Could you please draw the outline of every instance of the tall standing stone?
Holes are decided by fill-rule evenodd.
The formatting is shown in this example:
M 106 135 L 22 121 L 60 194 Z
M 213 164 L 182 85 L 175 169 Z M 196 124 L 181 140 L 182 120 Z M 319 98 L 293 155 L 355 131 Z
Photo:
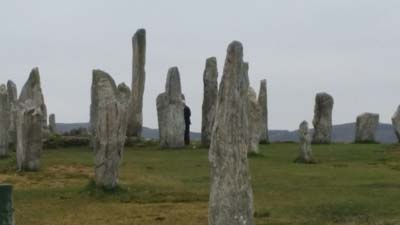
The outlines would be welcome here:
M 133 55 L 132 78 L 132 87 L 130 107 L 129 114 L 129 120 L 127 134 L 128 136 L 141 137 L 143 118 L 142 112 L 143 104 L 143 97 L 145 85 L 145 75 L 146 41 L 146 33 L 145 29 L 139 29 L 135 34 L 132 39 Z
M 400 106 L 398 106 L 398 107 L 392 118 L 392 123 L 396 136 L 397 137 L 399 142 L 400 142 Z
M 0 184 L 0 225 L 15 225 L 14 215 L 13 200 L 13 189 L 12 185 L 8 184 Z
M 164 93 L 159 94 L 156 100 L 157 108 L 158 120 L 160 139 L 160 146 L 163 148 L 179 148 L 184 147 L 184 134 L 185 130 L 184 111 L 183 94 L 182 96 L 180 77 L 179 71 L 177 67 L 173 67 L 168 70 L 166 85 L 166 89 Z
M 356 127 L 355 142 L 358 143 L 371 143 L 376 142 L 375 137 L 375 133 L 378 127 L 379 123 L 379 114 L 369 113 L 363 113 L 357 117 L 356 123 Z
M 5 85 L 1 83 L 0 88 L 0 157 L 2 157 L 6 156 L 8 152 L 9 142 L 9 135 L 8 130 L 9 132 L 10 119 L 10 115 L 9 98 L 7 89 Z
M 217 101 L 218 89 L 218 80 L 217 61 L 215 57 L 209 57 L 206 61 L 205 69 L 203 75 L 203 83 L 204 87 L 202 109 L 202 123 L 201 138 L 201 142 L 203 146 L 209 146 L 211 141 L 211 133 L 215 118 Z
M 258 148 L 260 140 L 260 136 L 262 131 L 262 111 L 261 107 L 258 102 L 256 93 L 253 88 L 249 87 L 248 96 L 249 103 L 248 107 L 249 111 L 248 115 L 249 117 L 249 153 L 253 153 L 258 154 L 259 152 L 259 148 Z
M 129 100 L 131 94 L 129 89 L 125 84 L 121 84 L 117 87 L 114 81 L 110 75 L 100 70 L 94 70 L 93 75 L 91 91 L 91 124 L 93 131 L 93 145 L 95 157 L 95 179 L 96 185 L 109 189 L 115 188 L 118 183 L 118 176 L 119 168 L 122 158 L 126 134 L 128 116 Z
M 265 79 L 264 79 L 260 81 L 260 87 L 258 99 L 258 102 L 261 108 L 261 115 L 262 113 L 261 122 L 261 126 L 260 143 L 269 143 L 268 121 L 268 113 L 267 94 L 267 83 Z
M 308 126 L 308 122 L 304 121 L 300 124 L 298 132 L 299 136 L 299 149 L 300 154 L 296 160 L 295 161 L 295 162 L 300 163 L 313 163 L 314 161 L 312 156 L 311 139 L 311 135 Z
M 209 154 L 210 170 L 210 180 L 209 217 L 209 225 L 253 225 L 253 202 L 252 189 L 250 181 L 250 174 L 247 157 L 249 145 L 248 100 L 248 90 L 249 86 L 246 74 L 244 74 L 243 49 L 241 42 L 234 41 L 228 46 L 223 75 L 219 89 L 216 118 L 213 129 Z
M 7 83 L 7 87 L 9 102 L 10 115 L 9 120 L 10 118 L 9 131 L 9 143 L 14 144 L 16 143 L 16 107 L 18 99 L 17 93 L 17 89 L 16 85 L 13 81 L 9 80 Z
M 331 142 L 332 126 L 332 113 L 334 102 L 333 97 L 326 93 L 317 93 L 315 100 L 314 117 L 313 121 L 314 129 L 312 143 L 319 144 L 328 144 Z
M 40 169 L 40 157 L 42 149 L 42 135 L 44 119 L 43 118 L 43 114 L 45 107 L 40 81 L 40 77 L 38 68 L 33 68 L 27 81 L 23 87 L 17 104 L 16 117 L 17 125 L 16 123 L 17 137 L 17 166 L 19 170 L 27 170 L 34 171 Z
M 56 134 L 57 133 L 56 120 L 55 114 L 50 114 L 49 117 L 49 129 L 50 133 Z

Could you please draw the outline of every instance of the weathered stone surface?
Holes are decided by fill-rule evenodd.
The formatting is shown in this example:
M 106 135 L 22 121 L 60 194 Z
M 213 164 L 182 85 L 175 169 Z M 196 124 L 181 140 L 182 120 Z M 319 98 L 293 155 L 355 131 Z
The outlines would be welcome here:
M 141 135 L 143 119 L 142 111 L 143 105 L 143 96 L 145 85 L 145 73 L 146 39 L 146 33 L 145 29 L 139 29 L 135 34 L 132 39 L 133 51 L 133 56 L 132 79 L 132 87 L 131 100 L 129 114 L 129 120 L 127 134 L 129 136 L 140 137 Z
M 9 134 L 8 132 L 10 124 L 10 115 L 9 98 L 7 89 L 5 85 L 1 83 L 0 88 L 0 157 L 6 156 L 8 152 L 9 140 Z
M 183 95 L 181 90 L 180 75 L 177 67 L 173 67 L 168 70 L 165 92 L 158 95 L 156 102 L 157 104 L 158 121 L 160 137 L 160 146 L 163 148 L 179 148 L 184 147 L 184 134 L 185 130 L 184 111 Z
M 19 99 L 19 102 L 24 102 L 30 106 L 34 105 L 35 106 L 39 106 L 41 111 L 42 119 L 42 125 L 43 133 L 47 133 L 48 132 L 47 121 L 47 108 L 45 104 L 43 93 L 41 87 L 41 86 L 39 70 L 37 67 L 32 69 L 30 76 L 28 80 L 21 91 Z
M 248 112 L 249 120 L 249 153 L 254 153 L 258 154 L 259 152 L 258 146 L 259 146 L 261 132 L 262 126 L 262 111 L 261 107 L 258 102 L 256 93 L 253 88 L 249 87 L 248 95 L 249 101 L 248 110 L 249 108 L 249 114 Z
M 375 137 L 375 133 L 377 128 L 379 124 L 379 114 L 369 113 L 365 113 L 358 116 L 356 122 L 356 130 L 355 141 L 356 143 L 371 142 L 376 142 Z
M 298 132 L 299 136 L 299 145 L 300 154 L 296 160 L 295 161 L 295 162 L 300 163 L 313 163 L 314 161 L 312 155 L 311 139 L 311 135 L 308 126 L 308 122 L 304 121 L 300 124 Z
M 217 101 L 218 89 L 218 80 L 217 61 L 215 57 L 210 57 L 206 61 L 205 69 L 203 75 L 203 83 L 204 87 L 202 109 L 202 123 L 201 138 L 201 142 L 203 146 L 209 146 L 211 141 L 211 133 L 215 118 Z
M 8 184 L 0 184 L 0 225 L 15 225 L 14 215 L 13 200 L 13 189 L 12 185 Z
M 9 143 L 13 144 L 16 143 L 16 114 L 15 116 L 16 111 L 16 107 L 18 99 L 17 92 L 17 88 L 14 82 L 10 80 L 7 83 L 7 88 L 9 101 L 10 117 L 9 116 L 10 121 L 9 128 Z
M 248 165 L 247 154 L 249 147 L 248 97 L 248 80 L 244 73 L 243 50 L 241 43 L 234 41 L 229 45 L 225 62 L 223 75 L 219 89 L 217 113 L 213 129 L 209 154 L 210 170 L 210 180 L 209 219 L 209 225 L 253 225 L 253 200 L 252 189 L 250 181 L 250 173 Z
M 56 134 L 57 133 L 56 120 L 55 114 L 50 114 L 49 117 L 49 129 L 50 133 Z
M 38 68 L 34 68 L 31 72 L 29 77 L 22 89 L 16 108 L 16 113 L 17 147 L 17 166 L 19 170 L 29 170 L 33 171 L 40 169 L 40 157 L 42 149 L 43 125 L 44 122 L 43 117 L 43 113 L 46 111 L 41 88 L 39 71 Z
M 312 143 L 319 144 L 328 144 L 331 142 L 332 126 L 332 113 L 334 102 L 333 97 L 326 93 L 317 93 L 315 100 L 314 117 L 313 121 L 314 129 Z
M 398 107 L 392 118 L 392 123 L 397 139 L 398 137 L 399 143 L 400 141 L 400 106 L 398 106 Z
M 267 83 L 265 79 L 264 79 L 260 81 L 260 87 L 258 99 L 258 102 L 261 108 L 261 126 L 260 143 L 269 143 L 268 123 L 268 114 L 267 95 Z
M 91 91 L 91 126 L 93 138 L 93 145 L 95 157 L 95 179 L 96 185 L 110 189 L 114 188 L 118 183 L 118 176 L 119 168 L 122 158 L 126 134 L 128 117 L 129 99 L 131 94 L 129 89 L 125 84 L 121 84 L 117 87 L 114 81 L 110 75 L 100 70 L 94 70 L 93 75 Z

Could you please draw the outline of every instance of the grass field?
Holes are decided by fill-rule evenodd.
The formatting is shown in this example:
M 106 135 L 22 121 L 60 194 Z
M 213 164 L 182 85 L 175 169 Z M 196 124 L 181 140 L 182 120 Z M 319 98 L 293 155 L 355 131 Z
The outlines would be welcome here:
M 95 188 L 91 181 L 93 174 L 92 163 L 93 159 L 92 152 L 88 149 L 66 149 L 46 150 L 43 154 L 41 172 L 15 172 L 15 158 L 11 157 L 0 160 L 0 182 L 14 184 L 15 213 L 17 225 L 149 225 L 153 224 L 168 225 L 207 225 L 208 195 L 208 153 L 206 149 L 168 150 L 160 150 L 156 147 L 126 148 L 120 174 L 121 188 L 113 192 L 106 192 Z M 292 163 L 298 153 L 296 144 L 273 144 L 261 146 L 261 156 L 250 156 L 250 162 L 255 202 L 255 218 L 258 225 L 284 225 L 363 224 L 390 225 L 400 224 L 400 146 L 371 144 L 348 145 L 342 144 L 313 146 L 314 154 L 319 164 L 306 165 Z

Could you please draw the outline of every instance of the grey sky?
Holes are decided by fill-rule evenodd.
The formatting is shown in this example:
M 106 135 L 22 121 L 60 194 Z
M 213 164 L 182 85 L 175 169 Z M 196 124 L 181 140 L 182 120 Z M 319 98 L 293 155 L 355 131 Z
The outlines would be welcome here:
M 260 80 L 266 78 L 268 87 L 270 129 L 295 129 L 302 120 L 312 121 L 315 93 L 325 91 L 333 95 L 335 102 L 333 118 L 335 124 L 354 121 L 357 115 L 366 111 L 379 113 L 383 122 L 388 122 L 400 101 L 400 1 L 396 0 L 278 0 L 242 1 L 226 0 L 222 1 L 204 0 L 200 1 L 176 0 L 161 1 L 59 0 L 0 0 L 0 82 L 5 83 L 9 78 L 16 82 L 19 90 L 27 78 L 32 67 L 39 66 L 45 98 L 50 113 L 56 113 L 58 122 L 80 122 L 89 120 L 91 70 L 97 67 L 111 74 L 117 83 L 124 82 L 131 86 L 131 37 L 138 28 L 147 28 L 147 72 L 144 101 L 144 126 L 157 128 L 157 117 L 155 103 L 156 96 L 164 90 L 166 74 L 169 67 L 179 66 L 183 90 L 192 112 L 193 129 L 199 131 L 201 126 L 202 76 L 206 57 L 217 56 L 220 79 L 227 46 L 233 40 L 240 40 L 244 46 L 245 60 L 249 62 L 251 84 L 258 92 Z

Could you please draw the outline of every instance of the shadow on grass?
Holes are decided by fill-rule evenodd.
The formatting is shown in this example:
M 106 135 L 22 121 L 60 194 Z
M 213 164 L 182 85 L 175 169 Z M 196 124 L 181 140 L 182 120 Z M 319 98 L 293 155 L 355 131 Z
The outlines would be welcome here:
M 80 193 L 81 195 L 90 197 L 91 198 L 102 201 L 118 201 L 124 203 L 175 203 L 198 202 L 208 202 L 208 195 L 206 194 L 192 192 L 182 191 L 167 190 L 159 187 L 146 185 L 124 186 L 118 186 L 112 189 L 103 188 L 96 185 L 94 180 L 90 180 L 89 182 Z

